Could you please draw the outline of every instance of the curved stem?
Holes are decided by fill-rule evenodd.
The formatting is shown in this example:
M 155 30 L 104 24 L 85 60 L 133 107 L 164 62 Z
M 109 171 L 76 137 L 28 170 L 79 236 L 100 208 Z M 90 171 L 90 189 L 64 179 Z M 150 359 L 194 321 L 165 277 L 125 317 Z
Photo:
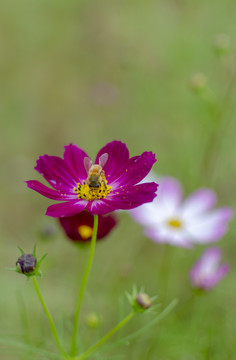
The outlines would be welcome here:
M 74 359 L 75 360 L 84 360 L 96 350 L 99 348 L 113 335 L 122 327 L 134 316 L 135 312 L 133 311 L 125 318 L 112 329 L 103 337 L 96 343 L 86 351 L 82 354 Z
M 78 300 L 75 314 L 74 325 L 72 336 L 71 351 L 71 356 L 75 355 L 76 351 L 76 341 L 78 325 L 81 306 L 84 293 L 88 278 L 92 264 L 93 260 L 97 236 L 98 222 L 98 215 L 94 215 L 94 220 L 93 233 L 91 241 L 90 250 L 89 256 L 86 268 L 82 282 L 80 290 L 78 297 Z
M 68 357 L 61 344 L 59 339 L 55 325 L 51 315 L 43 298 L 41 293 L 35 276 L 33 276 L 33 282 L 39 299 L 42 305 L 49 322 L 51 329 L 53 335 L 57 346 L 60 352 L 63 356 L 63 357 L 67 359 Z

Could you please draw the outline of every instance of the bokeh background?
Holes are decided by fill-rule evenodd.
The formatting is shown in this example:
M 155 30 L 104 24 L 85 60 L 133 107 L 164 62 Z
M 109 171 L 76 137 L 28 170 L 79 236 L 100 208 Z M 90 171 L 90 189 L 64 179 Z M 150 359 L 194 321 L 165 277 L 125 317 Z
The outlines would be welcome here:
M 80 282 L 87 255 L 87 251 L 79 249 L 65 238 L 56 220 L 44 216 L 45 210 L 51 201 L 26 188 L 24 180 L 41 178 L 33 169 L 39 155 L 47 154 L 62 156 L 64 145 L 74 142 L 93 157 L 104 144 L 115 139 L 126 142 L 133 156 L 148 150 L 156 153 L 158 160 L 153 169 L 160 175 L 173 175 L 182 182 L 186 195 L 200 186 L 212 187 L 219 195 L 219 205 L 235 205 L 234 187 L 236 174 L 235 159 L 235 75 L 236 29 L 235 24 L 236 2 L 232 0 L 147 0 L 119 0 L 50 0 L 1 0 L 0 5 L 0 157 L 1 161 L 0 184 L 0 319 L 0 338 L 12 338 L 54 350 L 54 344 L 45 318 L 31 283 L 18 274 L 6 271 L 6 267 L 13 267 L 19 255 L 18 245 L 30 252 L 37 241 L 38 254 L 49 253 L 43 265 L 44 276 L 40 285 L 65 343 L 69 342 L 76 290 Z M 141 227 L 134 223 L 127 213 L 119 214 L 119 225 L 108 238 L 97 245 L 95 260 L 84 301 L 81 325 L 85 349 L 129 311 L 124 296 L 124 291 L 130 291 L 134 283 L 138 286 L 144 285 L 147 292 L 158 297 L 162 309 L 176 296 L 180 303 L 166 319 L 129 344 L 100 355 L 95 355 L 94 359 L 192 360 L 211 359 L 218 360 L 235 358 L 235 289 L 235 226 L 232 221 L 230 230 L 219 243 L 224 253 L 224 260 L 230 262 L 232 270 L 225 280 L 209 293 L 190 301 L 191 291 L 188 275 L 189 269 L 205 247 L 201 245 L 192 251 L 155 244 L 143 236 Z M 17 347 L 0 345 L 1 358 L 8 360 L 32 359 L 32 355 L 22 353 Z M 205 74 L 209 88 L 205 94 L 191 89 L 190 78 L 198 71 Z M 218 57 L 214 47 L 216 36 L 221 33 L 227 34 L 231 42 L 228 53 Z M 137 329 L 153 317 L 136 317 L 122 332 L 122 336 Z M 94 310 L 99 316 L 101 325 L 96 329 L 90 329 L 84 324 L 87 314 Z M 41 355 L 34 355 L 34 359 L 47 359 Z M 218 113 L 215 104 L 221 109 Z

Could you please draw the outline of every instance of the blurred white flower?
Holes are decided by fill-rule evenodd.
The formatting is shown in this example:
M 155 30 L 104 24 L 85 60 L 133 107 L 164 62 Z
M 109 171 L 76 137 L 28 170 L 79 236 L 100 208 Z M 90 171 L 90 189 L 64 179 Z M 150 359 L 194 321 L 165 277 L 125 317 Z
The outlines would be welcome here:
M 189 197 L 183 201 L 182 188 L 179 182 L 175 179 L 171 177 L 163 177 L 158 180 L 154 180 L 159 183 L 156 197 L 153 202 L 141 206 L 135 209 L 130 212 L 131 216 L 138 222 L 144 226 L 146 235 L 156 242 L 161 243 L 168 243 L 172 245 L 191 248 L 195 244 L 204 244 L 218 241 L 228 231 L 228 223 L 233 215 L 233 210 L 229 207 L 224 207 L 217 209 L 213 209 L 217 201 L 216 193 L 210 189 L 205 188 L 201 188 L 192 193 Z

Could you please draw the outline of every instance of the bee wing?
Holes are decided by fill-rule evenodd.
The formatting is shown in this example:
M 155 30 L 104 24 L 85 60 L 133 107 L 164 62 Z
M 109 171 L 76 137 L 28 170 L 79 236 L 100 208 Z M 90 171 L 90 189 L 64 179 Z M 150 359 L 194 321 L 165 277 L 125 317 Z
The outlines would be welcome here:
M 108 153 L 105 153 L 99 157 L 99 165 L 103 168 L 105 165 L 108 159 Z
M 84 166 L 87 173 L 89 173 L 89 171 L 92 165 L 93 165 L 92 161 L 89 157 L 85 157 L 84 160 Z

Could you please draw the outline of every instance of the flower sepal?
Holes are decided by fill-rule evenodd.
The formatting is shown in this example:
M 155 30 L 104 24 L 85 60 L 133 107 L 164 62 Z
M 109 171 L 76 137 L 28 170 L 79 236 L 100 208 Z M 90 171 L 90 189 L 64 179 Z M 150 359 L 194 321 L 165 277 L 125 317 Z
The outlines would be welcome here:
M 22 248 L 18 247 L 21 253 L 21 256 L 17 259 L 15 268 L 9 269 L 24 275 L 29 278 L 33 276 L 37 276 L 42 277 L 42 273 L 40 269 L 42 262 L 47 255 L 46 253 L 38 260 L 37 261 L 36 250 L 36 246 L 35 244 L 33 251 L 33 253 L 26 254 Z

